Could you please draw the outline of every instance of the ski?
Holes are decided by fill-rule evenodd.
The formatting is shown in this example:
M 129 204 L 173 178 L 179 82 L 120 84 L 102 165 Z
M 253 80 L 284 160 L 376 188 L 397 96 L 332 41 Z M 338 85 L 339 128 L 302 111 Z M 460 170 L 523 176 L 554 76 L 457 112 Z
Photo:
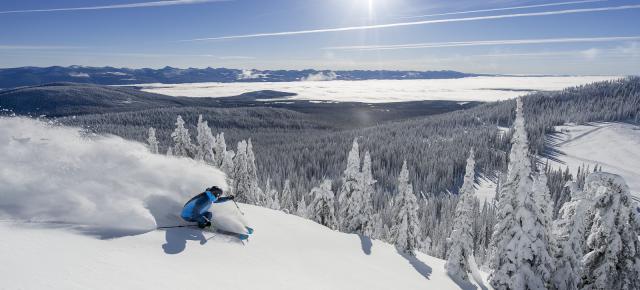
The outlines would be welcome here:
M 253 228 L 247 227 L 245 227 L 248 233 L 248 234 L 235 233 L 235 232 L 228 231 L 212 228 L 214 227 L 203 228 L 199 228 L 197 224 L 191 224 L 187 225 L 165 226 L 157 227 L 157 229 L 185 228 L 194 228 L 207 231 L 214 233 L 218 233 L 226 235 L 231 236 L 237 237 L 240 241 L 248 240 L 249 236 L 254 232 Z
M 193 226 L 197 227 L 197 225 L 177 225 L 175 226 L 161 226 L 156 228 L 159 229 L 167 229 L 174 228 L 191 227 L 195 227 Z
M 228 231 L 216 229 L 214 229 L 215 232 L 226 235 L 235 237 L 242 241 L 248 240 L 249 236 L 248 234 L 244 234 L 236 233 Z

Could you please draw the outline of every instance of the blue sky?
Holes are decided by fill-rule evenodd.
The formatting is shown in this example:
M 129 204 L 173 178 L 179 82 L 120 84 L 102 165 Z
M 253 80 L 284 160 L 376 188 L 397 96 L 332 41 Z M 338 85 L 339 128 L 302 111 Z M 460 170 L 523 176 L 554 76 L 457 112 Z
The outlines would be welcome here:
M 463 0 L 452 1 L 406 0 L 243 0 L 227 1 L 193 0 L 157 1 L 139 0 L 47 0 L 0 1 L 0 67 L 67 65 L 134 67 L 217 67 L 275 69 L 343 69 L 454 70 L 483 73 L 548 74 L 640 74 L 640 1 L 620 0 L 595 0 L 573 1 L 554 0 L 534 1 L 500 0 L 479 1 Z

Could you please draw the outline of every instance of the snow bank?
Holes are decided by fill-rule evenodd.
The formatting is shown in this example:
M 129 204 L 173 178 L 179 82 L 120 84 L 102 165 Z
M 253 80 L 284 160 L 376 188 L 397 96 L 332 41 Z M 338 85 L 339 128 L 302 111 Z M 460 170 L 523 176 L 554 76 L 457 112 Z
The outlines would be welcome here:
M 127 141 L 115 136 L 83 136 L 79 129 L 52 125 L 36 120 L 24 118 L 0 118 L 0 207 L 0 218 L 41 223 L 60 223 L 73 225 L 100 235 L 115 235 L 119 233 L 135 233 L 155 229 L 158 223 L 167 222 L 176 223 L 176 213 L 189 197 L 209 186 L 216 185 L 226 188 L 223 173 L 216 169 L 191 160 L 151 154 L 143 144 Z

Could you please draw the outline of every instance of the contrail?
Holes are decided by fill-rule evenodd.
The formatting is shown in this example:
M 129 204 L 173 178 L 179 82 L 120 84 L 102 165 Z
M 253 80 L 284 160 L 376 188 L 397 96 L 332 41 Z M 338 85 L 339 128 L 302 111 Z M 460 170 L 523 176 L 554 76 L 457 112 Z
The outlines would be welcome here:
M 169 0 L 167 1 L 161 1 L 145 2 L 124 4 L 110 5 L 99 6 L 77 7 L 63 8 L 41 9 L 20 10 L 4 11 L 0 11 L 0 14 L 25 13 L 46 12 L 74 11 L 89 10 L 118 9 L 131 8 L 157 7 L 166 6 L 183 5 L 196 4 L 212 2 L 219 2 L 232 1 L 230 0 Z
M 511 18 L 556 15 L 571 14 L 594 12 L 609 11 L 636 9 L 640 8 L 640 5 L 624 5 L 622 6 L 617 6 L 593 8 L 562 10 L 526 13 L 485 16 L 429 20 L 371 25 L 320 29 L 292 31 L 264 33 L 237 35 L 193 39 L 187 40 L 182 40 L 183 42 L 188 41 L 200 41 L 217 40 L 232 39 L 251 38 L 277 36 L 281 36 L 309 34 L 333 32 L 354 31 L 386 28 L 410 26 L 423 25 L 442 23 L 461 22 Z
M 478 41 L 445 42 L 423 43 L 402 44 L 390 45 L 373 45 L 351 46 L 347 46 L 327 47 L 322 49 L 331 50 L 351 50 L 370 51 L 389 50 L 410 49 L 433 48 L 453 47 L 474 46 L 507 45 L 545 44 L 556 43 L 569 43 L 592 42 L 606 42 L 619 41 L 640 40 L 640 36 L 616 36 L 614 37 L 599 37 L 577 38 L 557 38 L 535 39 L 498 40 Z
M 580 4 L 600 2 L 604 2 L 609 0 L 586 0 L 582 1 L 560 2 L 543 4 L 520 6 L 508 7 L 478 10 L 462 11 L 444 13 L 423 15 L 409 16 L 399 17 L 405 19 L 419 18 L 441 16 L 454 15 L 487 12 L 503 11 L 508 10 L 518 10 L 523 9 L 536 8 L 556 6 L 563 6 L 567 5 Z

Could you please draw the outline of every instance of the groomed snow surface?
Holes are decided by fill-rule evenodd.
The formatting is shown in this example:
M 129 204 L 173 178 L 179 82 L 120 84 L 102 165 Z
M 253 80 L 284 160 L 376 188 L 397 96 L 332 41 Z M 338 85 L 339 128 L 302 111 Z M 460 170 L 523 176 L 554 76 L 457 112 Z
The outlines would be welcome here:
M 430 100 L 473 101 L 487 102 L 513 98 L 524 94 L 531 90 L 559 90 L 565 88 L 599 81 L 617 79 L 621 76 L 573 76 L 551 77 L 501 77 L 472 77 L 456 79 L 393 80 L 373 80 L 351 81 L 336 80 L 326 81 L 270 82 L 203 83 L 171 84 L 138 84 L 145 91 L 174 96 L 199 97 L 225 97 L 238 95 L 244 93 L 263 90 L 271 90 L 294 93 L 298 95 L 278 100 L 301 100 L 355 102 L 376 103 Z
M 401 254 L 389 244 L 331 230 L 314 222 L 278 211 L 241 204 L 245 218 L 256 230 L 246 245 L 232 237 L 191 228 L 155 229 L 155 225 L 171 225 L 179 223 L 176 213 L 189 197 L 211 184 L 221 184 L 222 173 L 190 160 L 149 154 L 143 145 L 114 137 L 86 137 L 76 129 L 48 125 L 35 120 L 19 118 L 0 118 L 0 203 L 0 289 L 328 289 L 483 289 L 471 284 L 456 285 L 444 272 L 444 261 L 419 253 L 415 259 Z M 239 214 L 232 202 L 213 206 L 216 220 L 232 219 Z
M 556 168 L 569 168 L 574 175 L 580 166 L 588 166 L 592 171 L 595 165 L 602 166 L 602 171 L 613 173 L 622 176 L 628 185 L 632 194 L 636 197 L 640 198 L 640 126 L 624 123 L 592 123 L 584 125 L 567 124 L 567 125 L 555 127 L 561 133 L 549 136 L 548 140 L 557 153 L 552 155 L 548 163 Z

